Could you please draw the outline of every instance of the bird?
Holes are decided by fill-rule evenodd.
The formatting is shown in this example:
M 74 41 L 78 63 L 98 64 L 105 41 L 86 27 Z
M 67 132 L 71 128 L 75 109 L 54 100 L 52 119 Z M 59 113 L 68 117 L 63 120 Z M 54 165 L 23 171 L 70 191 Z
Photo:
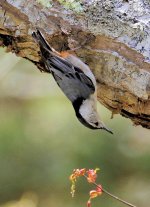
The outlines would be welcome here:
M 32 36 L 35 41 L 38 45 L 40 49 L 41 57 L 42 62 L 43 62 L 45 67 L 52 75 L 60 88 L 66 96 L 71 102 L 75 112 L 76 116 L 81 123 L 85 126 L 91 129 L 102 129 L 112 134 L 114 133 L 104 125 L 100 117 L 97 110 L 97 91 L 96 80 L 91 70 L 88 65 L 84 63 L 81 59 L 76 56 L 68 51 L 64 51 L 60 52 L 56 51 L 46 40 L 40 30 L 36 29 L 36 30 L 32 32 Z

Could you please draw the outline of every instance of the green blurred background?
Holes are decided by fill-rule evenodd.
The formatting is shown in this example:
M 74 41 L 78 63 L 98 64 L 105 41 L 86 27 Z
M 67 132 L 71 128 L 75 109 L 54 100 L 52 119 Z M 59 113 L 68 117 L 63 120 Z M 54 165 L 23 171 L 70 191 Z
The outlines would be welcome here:
M 99 167 L 101 170 L 99 174 L 98 180 L 107 190 L 124 199 L 141 207 L 148 207 L 150 203 L 150 132 L 140 126 L 136 127 L 132 125 L 131 121 L 118 115 L 110 119 L 112 113 L 99 104 L 99 111 L 105 123 L 114 131 L 114 135 L 99 130 L 95 131 L 88 129 L 79 123 L 75 116 L 74 111 L 70 103 L 60 90 L 50 75 L 44 73 L 40 73 L 35 66 L 28 61 L 21 59 L 10 53 L 6 53 L 2 47 L 0 50 L 0 207 L 47 207 L 51 206 L 56 207 L 69 206 L 74 207 L 81 206 L 85 206 L 88 199 L 88 191 L 94 188 L 84 180 L 80 179 L 77 183 L 76 197 L 72 199 L 70 193 L 70 183 L 68 178 L 74 168 L 92 168 Z M 93 207 L 99 206 L 106 207 L 120 207 L 124 205 L 103 194 L 102 196 L 93 200 Z

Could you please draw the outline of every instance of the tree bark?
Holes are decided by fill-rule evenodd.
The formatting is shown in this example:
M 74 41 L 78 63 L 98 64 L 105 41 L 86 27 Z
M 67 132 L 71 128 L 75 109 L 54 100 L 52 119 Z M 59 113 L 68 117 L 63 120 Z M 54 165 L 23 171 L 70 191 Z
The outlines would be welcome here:
M 0 46 L 7 46 L 7 51 L 15 52 L 19 56 L 27 59 L 33 62 L 42 71 L 48 72 L 43 66 L 39 53 L 39 48 L 32 38 L 31 33 L 37 28 L 42 31 L 50 44 L 58 51 L 77 48 L 75 51 L 76 55 L 89 65 L 96 78 L 98 87 L 98 100 L 115 114 L 119 113 L 124 116 L 131 119 L 135 125 L 141 125 L 146 128 L 150 128 L 150 0 L 144 0 L 80 0 L 68 0 L 36 0 L 0 0 Z

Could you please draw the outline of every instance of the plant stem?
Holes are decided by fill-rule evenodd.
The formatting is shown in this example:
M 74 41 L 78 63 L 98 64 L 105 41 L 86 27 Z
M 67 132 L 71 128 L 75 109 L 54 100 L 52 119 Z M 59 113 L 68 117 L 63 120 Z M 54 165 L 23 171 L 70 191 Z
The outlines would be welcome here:
M 112 194 L 103 188 L 102 187 L 102 192 L 103 192 L 113 198 L 128 206 L 133 207 L 138 207 L 134 205 L 116 196 Z M 96 187 L 100 187 L 99 186 L 97 183 L 93 182 L 93 183 Z M 87 176 L 85 175 L 84 176 L 87 180 Z
M 102 189 L 102 191 L 111 197 L 112 197 L 117 200 L 125 204 L 126 205 L 130 206 L 131 207 L 136 207 L 136 206 L 118 197 L 110 193 L 104 189 Z

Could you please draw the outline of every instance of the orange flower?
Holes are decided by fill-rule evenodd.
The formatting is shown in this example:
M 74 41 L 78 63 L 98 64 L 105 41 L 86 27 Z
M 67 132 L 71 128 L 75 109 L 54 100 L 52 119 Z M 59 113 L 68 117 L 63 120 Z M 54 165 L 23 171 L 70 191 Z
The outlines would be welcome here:
M 97 190 L 91 190 L 89 194 L 90 194 L 90 199 L 94 198 L 102 194 L 102 188 L 100 184 L 96 189 Z
M 82 169 L 74 169 L 72 174 L 69 176 L 71 177 L 69 177 L 72 183 L 71 187 L 71 191 L 72 197 L 74 197 L 75 191 L 75 187 L 76 187 L 75 185 L 78 177 L 83 176 L 85 176 L 86 177 L 88 182 L 91 183 L 93 183 L 98 186 L 96 188 L 95 190 L 91 190 L 89 194 L 90 194 L 90 197 L 87 203 L 87 207 L 91 207 L 91 199 L 92 199 L 102 194 L 102 187 L 101 185 L 97 185 L 95 182 L 97 177 L 97 170 L 98 172 L 99 168 L 94 169 L 96 170 L 91 169 L 87 170 L 84 168 Z
M 89 199 L 87 203 L 87 207 L 91 207 L 91 200 Z
M 86 172 L 87 174 L 87 179 L 89 183 L 95 183 L 97 176 L 97 171 L 100 169 L 98 168 L 94 169 L 96 170 L 90 169 Z
M 70 175 L 69 179 L 70 179 L 72 183 L 71 187 L 71 191 L 72 197 L 74 197 L 75 191 L 75 187 L 76 179 L 81 176 L 85 175 L 86 169 L 84 168 L 82 169 L 74 169 L 73 173 Z
M 99 184 L 96 189 L 97 191 L 98 192 L 100 193 L 98 194 L 102 194 L 103 190 L 101 185 Z
M 90 194 L 90 198 L 94 198 L 98 196 L 98 192 L 96 190 L 92 190 L 88 193 Z
M 81 169 L 74 169 L 73 173 L 71 174 L 70 178 L 71 182 L 72 180 L 76 180 L 77 177 L 82 176 L 85 174 L 86 170 L 85 168 Z
M 96 198 L 96 197 L 101 195 L 102 193 L 102 186 L 100 185 L 99 184 L 96 188 L 96 190 L 91 190 L 89 193 L 90 197 L 87 203 L 87 207 L 91 207 L 91 199 Z

